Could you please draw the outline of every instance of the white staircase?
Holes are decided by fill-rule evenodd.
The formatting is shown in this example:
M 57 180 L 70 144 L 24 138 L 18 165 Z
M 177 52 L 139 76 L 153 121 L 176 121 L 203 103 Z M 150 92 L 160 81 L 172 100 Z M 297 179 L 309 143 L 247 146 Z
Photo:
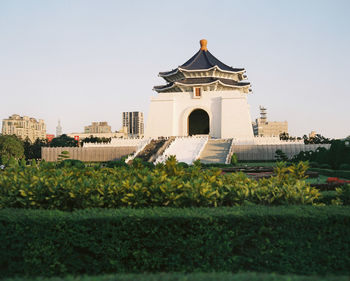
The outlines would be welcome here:
M 172 155 L 176 156 L 177 162 L 184 162 L 188 164 L 192 164 L 199 156 L 204 148 L 208 140 L 208 136 L 194 136 L 192 137 L 176 137 L 175 139 L 164 152 L 164 153 L 157 158 L 155 162 L 157 163 L 161 162 L 165 162 L 168 157 Z

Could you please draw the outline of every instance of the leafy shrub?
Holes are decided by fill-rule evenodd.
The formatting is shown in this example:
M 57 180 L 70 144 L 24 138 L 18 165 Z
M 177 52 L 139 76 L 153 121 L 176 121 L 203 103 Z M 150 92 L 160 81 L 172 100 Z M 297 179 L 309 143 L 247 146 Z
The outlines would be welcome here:
M 125 163 L 125 159 L 124 161 L 120 160 L 121 161 L 111 161 L 107 162 L 106 167 L 111 168 L 121 167 L 125 167 L 129 166 Z
M 60 168 L 68 168 L 72 167 L 79 168 L 85 168 L 85 163 L 79 160 L 71 159 L 66 159 L 62 161 L 57 165 L 59 169 Z
M 319 174 L 333 177 L 337 177 L 341 178 L 350 179 L 350 171 L 342 170 L 336 170 L 326 169 L 312 168 L 309 170 L 314 171 L 319 173 Z
M 270 273 L 251 273 L 253 272 L 245 273 L 211 272 L 209 273 L 153 273 L 131 274 L 117 274 L 109 275 L 87 276 L 73 276 L 48 278 L 42 277 L 30 279 L 26 278 L 6 279 L 2 281 L 136 281 L 198 281 L 271 281 L 349 281 L 348 276 L 326 276 L 322 277 L 318 276 L 307 276 L 290 275 L 292 274 L 285 275 Z
M 31 167 L 7 169 L 0 174 L 0 208 L 10 207 L 19 208 L 72 210 L 98 207 L 103 208 L 116 208 L 128 206 L 137 208 L 144 207 L 166 206 L 179 207 L 201 206 L 206 207 L 229 206 L 251 204 L 273 205 L 308 204 L 314 204 L 320 196 L 319 191 L 305 182 L 305 173 L 307 166 L 302 163 L 296 164 L 286 167 L 285 163 L 278 164 L 276 168 L 277 175 L 268 179 L 262 179 L 258 181 L 250 179 L 243 173 L 230 173 L 222 174 L 221 170 L 215 168 L 203 170 L 198 163 L 188 168 L 184 168 L 179 165 L 174 157 L 169 157 L 165 165 L 158 165 L 152 169 L 143 166 L 136 161 L 136 167 L 121 167 L 117 169 L 88 167 L 82 168 L 74 166 L 57 169 L 45 169 L 41 167 Z
M 279 161 L 287 161 L 288 159 L 287 155 L 281 150 L 279 148 L 277 151 L 276 149 L 275 156 L 276 160 Z
M 345 164 L 341 164 L 339 167 L 340 170 L 350 170 L 350 164 L 343 163 Z
M 336 189 L 338 200 L 338 202 L 344 205 L 350 205 L 350 184 L 346 184 L 348 185 L 342 185 L 341 187 L 337 188 Z
M 331 205 L 333 200 L 336 200 L 337 198 L 337 192 L 334 190 L 330 191 L 325 191 L 321 192 L 321 198 L 319 198 L 319 202 L 322 203 L 326 204 L 327 205 Z
M 309 166 L 312 168 L 319 168 L 320 166 L 321 165 L 317 162 L 309 162 Z
M 238 158 L 236 154 L 237 153 L 233 153 L 231 157 L 231 159 L 230 163 L 235 166 L 236 165 L 238 164 Z
M 178 165 L 183 168 L 188 168 L 189 166 L 187 163 L 183 162 L 179 162 Z
M 241 271 L 310 274 L 320 275 L 329 274 L 343 275 L 350 274 L 350 207 L 340 206 L 298 206 L 278 207 L 251 206 L 227 208 L 200 208 L 178 209 L 168 208 L 97 210 L 77 211 L 70 213 L 60 211 L 0 209 L 0 268 L 2 277 L 23 275 L 30 276 L 38 275 L 45 276 L 119 273 L 132 272 L 184 272 L 203 271 L 207 272 L 222 271 L 234 272 Z
M 319 167 L 322 169 L 331 169 L 331 166 L 328 164 L 321 164 Z

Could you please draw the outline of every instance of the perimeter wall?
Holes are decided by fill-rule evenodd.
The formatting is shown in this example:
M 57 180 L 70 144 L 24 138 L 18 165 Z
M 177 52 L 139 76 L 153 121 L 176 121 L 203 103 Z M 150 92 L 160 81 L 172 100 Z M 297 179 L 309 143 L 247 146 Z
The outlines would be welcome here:
M 125 146 L 121 147 L 91 147 L 87 148 L 83 147 L 42 147 L 42 159 L 46 161 L 52 162 L 57 161 L 58 155 L 63 151 L 68 151 L 69 153 L 70 159 L 74 159 L 79 160 L 86 162 L 104 162 L 118 160 L 122 157 L 131 154 L 135 152 L 137 147 L 135 146 Z

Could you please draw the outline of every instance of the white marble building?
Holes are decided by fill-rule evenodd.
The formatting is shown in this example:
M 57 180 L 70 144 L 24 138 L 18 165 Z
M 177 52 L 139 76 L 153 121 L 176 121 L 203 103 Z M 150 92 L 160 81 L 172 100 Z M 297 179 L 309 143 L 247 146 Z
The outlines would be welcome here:
M 214 57 L 207 49 L 207 40 L 201 40 L 201 49 L 191 58 L 185 63 L 172 71 L 164 72 L 160 72 L 159 76 L 165 79 L 167 84 L 163 86 L 155 86 L 154 90 L 158 92 L 157 96 L 151 98 L 150 108 L 145 136 L 154 138 L 158 137 L 200 135 L 208 135 L 213 138 L 253 138 L 253 132 L 249 108 L 246 97 L 250 91 L 250 83 L 246 80 L 245 69 L 229 67 Z

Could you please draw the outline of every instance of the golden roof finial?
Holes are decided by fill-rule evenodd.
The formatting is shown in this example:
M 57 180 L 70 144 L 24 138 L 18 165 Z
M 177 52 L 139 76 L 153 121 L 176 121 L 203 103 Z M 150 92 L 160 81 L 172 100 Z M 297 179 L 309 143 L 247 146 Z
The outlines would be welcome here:
M 201 47 L 200 50 L 207 51 L 207 40 L 206 39 L 202 39 L 201 41 L 200 39 L 200 43 Z

